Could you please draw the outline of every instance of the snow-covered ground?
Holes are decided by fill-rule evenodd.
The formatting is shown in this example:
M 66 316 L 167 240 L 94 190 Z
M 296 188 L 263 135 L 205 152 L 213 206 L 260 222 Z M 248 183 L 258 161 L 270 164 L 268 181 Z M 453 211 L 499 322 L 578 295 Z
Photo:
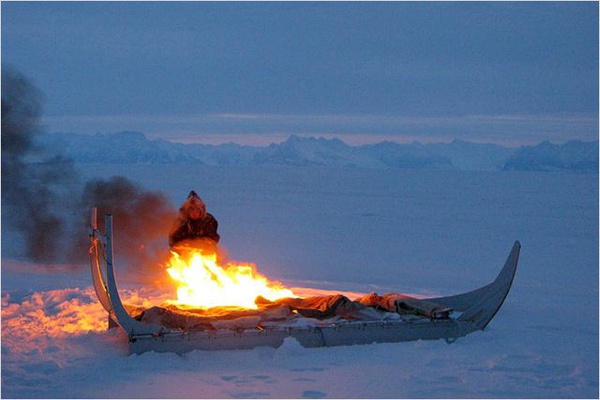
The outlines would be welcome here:
M 122 174 L 148 189 L 163 191 L 178 206 L 192 189 L 196 190 L 219 221 L 222 243 L 231 259 L 256 263 L 259 272 L 288 286 L 367 293 L 397 291 L 429 296 L 459 293 L 479 287 L 496 277 L 515 239 L 523 245 L 515 282 L 503 307 L 485 331 L 473 333 L 449 345 L 442 340 L 311 349 L 305 349 L 292 339 L 279 348 L 213 352 L 195 351 L 182 355 L 149 353 L 128 356 L 125 337 L 117 330 L 106 331 L 106 317 L 94 295 L 88 270 L 81 266 L 48 266 L 2 257 L 2 398 L 346 398 L 598 398 L 598 174 L 561 172 L 474 172 L 272 167 L 229 168 L 176 165 L 89 165 L 85 167 L 86 178 Z M 161 291 L 159 279 L 135 279 L 130 274 L 118 276 L 123 298 L 132 302 L 152 304 Z

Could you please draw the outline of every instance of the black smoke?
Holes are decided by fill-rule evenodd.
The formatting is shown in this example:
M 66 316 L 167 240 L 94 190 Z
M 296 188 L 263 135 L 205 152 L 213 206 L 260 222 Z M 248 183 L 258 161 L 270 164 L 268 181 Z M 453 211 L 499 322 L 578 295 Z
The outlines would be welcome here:
M 36 140 L 43 132 L 40 120 L 44 100 L 42 93 L 21 74 L 11 69 L 2 69 L 1 131 L 2 167 L 1 173 L 2 205 L 2 223 L 7 224 L 22 234 L 26 254 L 34 261 L 56 261 L 64 250 L 61 239 L 68 234 L 68 227 L 64 218 L 60 216 L 60 207 L 68 206 L 60 194 L 61 188 L 72 186 L 78 177 L 72 162 L 58 154 L 49 154 L 37 144 Z M 10 235 L 3 238 L 3 245 L 13 243 Z
M 16 255 L 31 261 L 50 264 L 57 263 L 80 264 L 89 258 L 89 245 L 87 233 L 90 211 L 93 206 L 98 206 L 99 222 L 103 223 L 103 214 L 114 214 L 115 251 L 134 269 L 141 268 L 146 269 L 166 252 L 169 226 L 178 213 L 163 193 L 150 192 L 123 177 L 93 180 L 82 183 L 80 174 L 73 162 L 62 155 L 45 149 L 38 145 L 40 136 L 46 134 L 40 122 L 43 109 L 44 97 L 41 91 L 19 72 L 3 65 L 2 70 L 1 184 L 2 194 L 2 255 L 15 256 L 17 248 L 22 248 L 21 254 Z
M 115 176 L 107 180 L 103 179 L 95 179 L 88 182 L 84 186 L 80 204 L 82 210 L 89 211 L 91 205 L 98 208 L 98 227 L 104 231 L 104 216 L 110 213 L 113 217 L 114 247 L 115 253 L 120 254 L 134 270 L 145 270 L 152 269 L 166 254 L 167 236 L 172 223 L 177 213 L 164 193 L 148 191 L 121 176 Z

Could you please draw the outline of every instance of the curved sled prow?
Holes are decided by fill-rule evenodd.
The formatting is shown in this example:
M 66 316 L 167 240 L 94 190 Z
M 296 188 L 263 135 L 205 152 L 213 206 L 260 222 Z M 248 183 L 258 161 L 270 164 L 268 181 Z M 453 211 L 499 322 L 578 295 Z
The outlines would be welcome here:
M 434 299 L 433 301 L 462 312 L 458 320 L 472 323 L 475 328 L 480 330 L 484 329 L 493 318 L 501 307 L 505 300 L 511 287 L 516 272 L 521 246 L 519 240 L 515 242 L 502 270 L 493 282 L 476 290 L 466 293 L 458 295 Z
M 105 215 L 105 234 L 102 234 L 97 228 L 97 210 L 94 206 L 92 210 L 91 227 L 90 233 L 91 247 L 90 251 L 92 258 L 91 262 L 93 282 L 95 290 L 100 302 L 108 313 L 111 321 L 115 323 L 123 329 L 130 335 L 138 335 L 149 334 L 153 335 L 160 334 L 162 330 L 161 326 L 143 323 L 131 317 L 124 307 L 119 295 L 116 282 L 113 264 L 113 242 L 112 225 L 113 219 L 112 215 Z M 104 258 L 106 265 L 105 269 L 106 279 L 102 276 L 102 270 L 101 255 L 104 251 Z

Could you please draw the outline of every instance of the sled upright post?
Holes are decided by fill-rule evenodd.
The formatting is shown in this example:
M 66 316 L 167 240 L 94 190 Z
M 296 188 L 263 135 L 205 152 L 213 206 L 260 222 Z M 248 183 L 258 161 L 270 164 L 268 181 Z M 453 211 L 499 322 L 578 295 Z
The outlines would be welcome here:
M 92 207 L 91 211 L 90 220 L 91 229 L 95 232 L 98 228 L 97 223 L 97 207 Z
M 100 302 L 108 313 L 109 317 L 109 327 L 118 326 L 127 332 L 131 340 L 136 335 L 151 335 L 160 334 L 163 329 L 157 325 L 141 323 L 130 316 L 122 302 L 117 288 L 114 270 L 113 225 L 113 216 L 108 213 L 105 217 L 105 234 L 101 233 L 97 228 L 91 227 L 90 232 L 91 249 L 90 247 L 92 275 L 94 286 Z M 93 223 L 97 221 L 93 214 L 98 212 L 96 207 L 92 208 L 91 222 Z

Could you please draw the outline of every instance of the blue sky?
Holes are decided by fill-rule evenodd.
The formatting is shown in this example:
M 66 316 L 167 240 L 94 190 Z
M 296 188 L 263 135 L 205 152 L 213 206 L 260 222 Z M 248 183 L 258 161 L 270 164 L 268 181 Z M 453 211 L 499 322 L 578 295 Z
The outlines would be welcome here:
M 45 94 L 44 123 L 48 131 L 70 131 L 80 133 L 108 133 L 123 130 L 139 130 L 151 137 L 190 142 L 235 142 L 261 144 L 282 140 L 291 134 L 338 137 L 352 144 L 384 140 L 434 142 L 458 139 L 506 144 L 532 144 L 547 140 L 559 143 L 572 139 L 594 140 L 598 138 L 598 2 L 134 2 L 2 2 L 2 61 L 29 77 Z

